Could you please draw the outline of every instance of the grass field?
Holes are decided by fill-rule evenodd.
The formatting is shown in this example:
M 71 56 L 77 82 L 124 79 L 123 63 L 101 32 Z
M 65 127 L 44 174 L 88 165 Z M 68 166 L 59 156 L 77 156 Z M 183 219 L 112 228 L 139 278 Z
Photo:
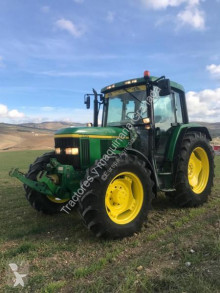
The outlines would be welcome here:
M 26 200 L 22 186 L 16 179 L 9 178 L 8 173 L 11 167 L 18 167 L 25 172 L 30 164 L 43 151 L 27 151 L 25 152 L 16 152 L 0 153 L 0 288 L 0 292 L 128 292 L 168 292 L 207 293 L 220 292 L 220 157 L 216 158 L 216 172 L 215 185 L 209 201 L 202 207 L 195 209 L 178 209 L 174 206 L 162 195 L 153 203 L 153 209 L 149 216 L 149 220 L 144 226 L 141 232 L 129 238 L 115 241 L 108 241 L 98 240 L 86 230 L 76 212 L 70 215 L 64 214 L 59 214 L 55 216 L 47 216 L 37 213 Z M 25 289 L 13 288 L 13 274 L 9 267 L 10 263 L 19 263 L 23 261 L 23 269 L 27 270 Z

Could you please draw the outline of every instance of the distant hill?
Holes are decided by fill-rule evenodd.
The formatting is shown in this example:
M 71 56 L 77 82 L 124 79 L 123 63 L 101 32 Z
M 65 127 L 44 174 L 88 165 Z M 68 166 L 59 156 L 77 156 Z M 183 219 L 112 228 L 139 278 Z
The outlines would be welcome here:
M 19 124 L 19 126 L 23 127 L 27 127 L 37 129 L 54 130 L 58 130 L 58 129 L 72 126 L 73 127 L 81 127 L 86 126 L 86 124 L 78 123 L 71 123 L 59 121 L 55 121 L 57 122 L 51 122 L 33 123 L 27 123 Z
M 70 123 L 59 121 L 56 122 L 29 123 L 15 124 L 0 123 L 0 151 L 15 150 L 20 150 L 31 149 L 36 150 L 45 149 L 54 149 L 54 132 L 61 128 L 71 127 L 69 126 L 82 127 L 86 124 L 78 123 Z
M 212 123 L 202 122 L 200 122 L 198 123 L 208 128 L 211 134 L 211 135 L 213 138 L 220 137 L 220 122 Z
M 34 129 L 54 130 L 56 130 L 62 128 L 73 126 L 78 127 L 82 127 L 86 126 L 86 124 L 78 123 L 71 123 L 59 121 L 55 122 L 51 122 L 33 123 L 25 123 L 18 125 L 21 127 L 26 127 Z M 218 137 L 220 137 L 220 122 L 213 123 L 203 122 L 196 122 L 208 128 L 213 138 Z
M 59 121 L 55 122 L 31 123 L 25 123 L 16 125 L 12 124 L 0 123 L 0 151 L 14 150 L 37 149 L 35 150 L 44 149 L 54 149 L 54 132 L 58 129 L 72 126 L 81 127 L 85 126 L 85 124 L 77 123 L 70 123 Z M 208 128 L 213 138 L 213 143 L 220 144 L 220 122 L 214 123 L 208 123 L 202 122 L 198 123 Z
M 0 151 L 14 150 L 37 149 L 35 150 L 46 149 L 52 149 L 54 145 L 53 136 L 54 131 L 47 129 L 43 129 L 19 125 L 0 123 Z

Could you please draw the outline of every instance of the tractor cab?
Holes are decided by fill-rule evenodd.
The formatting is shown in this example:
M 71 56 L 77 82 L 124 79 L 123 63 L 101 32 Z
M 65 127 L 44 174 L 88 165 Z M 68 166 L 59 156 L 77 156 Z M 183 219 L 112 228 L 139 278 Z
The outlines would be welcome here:
M 100 106 L 103 106 L 101 127 L 126 128 L 126 124 L 132 124 L 133 130 L 138 136 L 132 146 L 133 151 L 141 153 L 155 169 L 159 189 L 163 190 L 170 189 L 172 179 L 174 151 L 171 146 L 175 144 L 173 140 L 178 129 L 184 124 L 188 124 L 188 118 L 185 97 L 184 89 L 181 85 L 171 81 L 163 76 L 160 78 L 150 76 L 149 71 L 145 71 L 143 78 L 139 78 L 128 80 L 110 85 L 103 88 L 99 96 L 93 89 L 94 95 L 94 126 L 98 126 L 97 122 Z M 89 108 L 90 104 L 90 95 L 85 95 L 85 103 Z M 97 100 L 100 96 L 100 101 Z

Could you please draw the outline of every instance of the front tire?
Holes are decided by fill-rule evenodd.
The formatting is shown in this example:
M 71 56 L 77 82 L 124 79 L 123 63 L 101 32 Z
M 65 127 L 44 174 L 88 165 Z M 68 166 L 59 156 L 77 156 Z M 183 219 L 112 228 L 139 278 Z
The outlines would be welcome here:
M 208 140 L 204 134 L 199 132 L 190 132 L 185 135 L 183 140 L 180 152 L 179 159 L 176 176 L 176 191 L 168 194 L 169 198 L 181 207 L 196 207 L 201 205 L 206 202 L 211 192 L 211 189 L 213 185 L 214 171 L 214 153 L 210 145 Z
M 26 194 L 25 194 L 27 199 L 33 208 L 40 212 L 42 212 L 46 214 L 52 214 L 60 212 L 60 211 L 64 204 L 68 204 L 66 203 L 70 200 L 64 200 L 54 199 L 51 197 L 47 196 L 32 189 L 26 185 L 24 185 L 24 187 Z M 55 157 L 55 153 L 54 152 L 50 152 L 38 157 L 32 165 L 30 165 L 28 173 L 26 175 L 27 178 L 33 180 L 33 181 L 37 181 L 37 175 L 38 175 L 40 171 L 45 170 L 46 165 L 50 162 L 50 159 Z
M 144 162 L 139 160 L 136 156 L 126 155 L 121 157 L 117 156 L 109 160 L 105 166 L 101 169 L 95 168 L 100 174 L 94 180 L 90 188 L 79 201 L 79 211 L 83 219 L 85 224 L 97 237 L 110 238 L 120 238 L 130 236 L 134 233 L 140 230 L 143 223 L 146 219 L 151 205 L 152 198 L 154 197 L 153 190 L 153 182 L 151 178 L 151 173 L 146 167 Z M 92 168 L 88 169 L 87 176 L 93 176 L 92 171 L 97 165 L 96 163 Z

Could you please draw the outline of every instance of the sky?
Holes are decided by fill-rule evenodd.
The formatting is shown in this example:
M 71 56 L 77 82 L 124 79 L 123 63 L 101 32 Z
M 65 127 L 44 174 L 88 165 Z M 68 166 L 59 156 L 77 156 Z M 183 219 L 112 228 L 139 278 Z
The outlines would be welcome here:
M 24 0 L 0 0 L 0 122 L 13 123 L 52 121 L 85 122 L 92 121 L 92 109 L 86 111 L 84 103 L 84 94 L 92 92 L 93 87 L 99 92 L 103 86 L 132 78 L 142 77 L 145 70 L 149 70 L 154 77 L 163 75 L 183 85 L 186 91 L 188 110 L 191 121 L 202 121 L 215 122 L 220 121 L 220 0 L 110 0 L 106 1 L 98 0 L 40 0 L 36 1 Z

